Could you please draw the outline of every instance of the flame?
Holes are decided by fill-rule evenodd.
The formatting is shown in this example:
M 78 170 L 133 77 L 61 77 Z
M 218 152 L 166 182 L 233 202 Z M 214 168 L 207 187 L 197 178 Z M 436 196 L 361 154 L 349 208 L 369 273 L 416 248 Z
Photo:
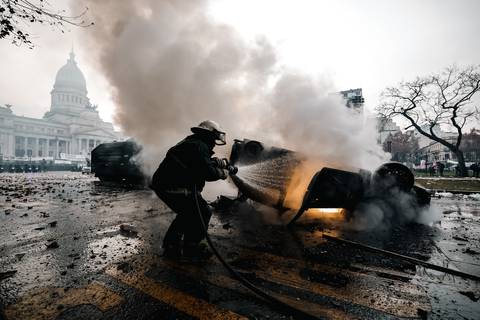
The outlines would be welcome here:
M 285 206 L 294 210 L 298 210 L 301 206 L 305 194 L 309 184 L 314 175 L 324 167 L 326 164 L 318 160 L 305 160 L 294 171 L 291 181 L 287 189 L 286 195 L 284 203 Z M 346 212 L 344 208 L 309 208 L 304 214 L 302 219 L 319 219 L 325 221 L 344 221 Z
M 345 209 L 341 208 L 311 208 L 306 211 L 304 215 L 308 220 L 309 218 L 314 219 L 329 220 L 334 221 L 344 221 L 345 219 Z
M 309 184 L 314 175 L 326 165 L 320 161 L 312 160 L 307 160 L 298 165 L 295 169 L 292 176 L 289 186 L 287 187 L 286 198 L 285 196 L 284 206 L 292 209 L 297 210 L 301 207 L 302 201 Z

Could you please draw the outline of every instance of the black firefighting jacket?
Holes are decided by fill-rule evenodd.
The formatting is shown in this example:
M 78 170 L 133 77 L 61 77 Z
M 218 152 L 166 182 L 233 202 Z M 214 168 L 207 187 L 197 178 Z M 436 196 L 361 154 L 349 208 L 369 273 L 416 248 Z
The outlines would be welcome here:
M 214 153 L 213 150 L 214 145 L 210 146 L 199 134 L 194 134 L 187 137 L 176 145 L 168 150 L 165 158 L 161 163 L 153 176 L 151 187 L 155 190 L 179 190 L 184 189 L 191 190 L 194 184 L 199 192 L 202 191 L 206 181 L 214 181 L 227 178 L 225 172 L 217 167 L 211 158 Z

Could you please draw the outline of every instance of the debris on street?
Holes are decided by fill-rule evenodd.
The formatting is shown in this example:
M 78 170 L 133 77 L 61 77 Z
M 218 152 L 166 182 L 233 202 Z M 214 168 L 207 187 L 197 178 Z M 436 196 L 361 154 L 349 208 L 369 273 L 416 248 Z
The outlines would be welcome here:
M 96 178 L 75 173 L 36 173 L 28 177 L 31 194 L 14 196 L 17 190 L 7 191 L 0 196 L 0 210 L 13 210 L 9 215 L 0 215 L 0 269 L 3 273 L 0 285 L 0 310 L 9 319 L 30 318 L 34 311 L 49 305 L 62 308 L 57 312 L 67 318 L 79 309 L 85 316 L 130 319 L 141 313 L 147 318 L 153 318 L 160 312 L 177 317 L 181 314 L 199 314 L 178 301 L 186 299 L 211 315 L 231 312 L 240 318 L 274 319 L 284 317 L 279 312 L 247 291 L 227 273 L 215 258 L 205 262 L 208 266 L 167 260 L 162 257 L 161 240 L 174 214 L 147 189 L 126 187 L 98 182 Z M 328 318 L 448 318 L 457 317 L 457 313 L 468 319 L 475 319 L 478 311 L 478 282 L 418 266 L 403 261 L 325 239 L 325 234 L 408 256 L 426 262 L 474 275 L 480 275 L 480 243 L 477 235 L 480 227 L 480 213 L 477 199 L 453 198 L 432 198 L 432 205 L 440 211 L 439 221 L 430 225 L 420 224 L 396 225 L 387 230 L 364 232 L 350 230 L 348 224 L 331 218 L 332 212 L 306 212 L 291 231 L 284 227 L 294 213 L 286 212 L 279 214 L 253 202 L 229 198 L 228 205 L 215 212 L 210 223 L 210 234 L 219 251 L 231 265 L 247 279 L 271 295 L 303 310 Z M 87 292 L 92 305 L 103 305 L 90 290 L 97 287 L 104 299 L 118 301 L 115 308 L 97 309 L 78 305 L 74 301 L 81 292 Z M 25 184 L 26 176 L 22 174 L 5 174 L 3 183 L 14 189 Z M 65 198 L 76 199 L 69 204 Z M 113 214 L 110 203 L 115 203 Z M 12 202 L 3 201 L 8 196 Z

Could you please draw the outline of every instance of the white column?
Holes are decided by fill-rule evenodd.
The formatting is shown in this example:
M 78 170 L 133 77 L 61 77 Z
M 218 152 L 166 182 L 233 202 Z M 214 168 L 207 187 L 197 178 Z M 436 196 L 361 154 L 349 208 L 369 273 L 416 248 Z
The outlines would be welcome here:
M 13 133 L 8 136 L 9 153 L 7 154 L 10 156 L 14 156 L 15 154 L 15 140 L 14 135 Z
M 27 154 L 27 139 L 28 141 L 27 137 L 24 137 L 24 155 L 26 158 Z
M 39 138 L 35 138 L 35 149 L 34 153 L 35 152 L 33 156 L 36 157 L 38 157 L 39 145 Z
M 59 139 L 57 138 L 54 140 L 56 141 L 56 145 L 54 159 L 57 159 L 59 155 Z

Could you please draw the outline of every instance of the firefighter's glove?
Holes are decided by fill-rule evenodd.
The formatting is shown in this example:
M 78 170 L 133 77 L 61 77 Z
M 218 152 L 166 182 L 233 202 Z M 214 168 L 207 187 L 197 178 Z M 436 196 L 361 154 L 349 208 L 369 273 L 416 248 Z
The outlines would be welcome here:
M 232 165 L 228 165 L 227 169 L 230 175 L 236 175 L 238 171 L 238 168 L 237 167 Z
M 220 179 L 224 180 L 227 179 L 228 175 L 228 171 L 224 169 L 217 168 L 218 175 Z
M 228 165 L 229 165 L 228 160 L 224 158 L 225 159 L 216 158 L 218 157 L 215 157 L 211 158 L 212 163 L 213 161 L 214 166 L 220 169 L 227 169 Z

